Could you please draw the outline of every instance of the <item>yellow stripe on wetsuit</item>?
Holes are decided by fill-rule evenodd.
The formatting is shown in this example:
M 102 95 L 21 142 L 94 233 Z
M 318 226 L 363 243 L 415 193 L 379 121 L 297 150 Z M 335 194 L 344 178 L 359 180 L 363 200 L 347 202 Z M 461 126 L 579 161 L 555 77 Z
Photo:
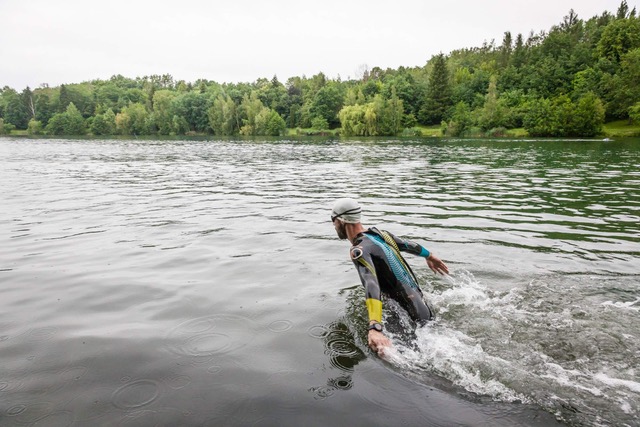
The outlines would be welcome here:
M 366 299 L 366 304 L 369 316 L 369 321 L 374 320 L 381 323 L 382 321 L 382 301 L 377 299 L 371 298 Z M 365 260 L 361 257 L 356 259 L 375 277 L 377 276 L 375 269 Z
M 372 298 L 366 299 L 366 304 L 369 316 L 369 321 L 374 320 L 381 323 L 382 321 L 382 301 Z

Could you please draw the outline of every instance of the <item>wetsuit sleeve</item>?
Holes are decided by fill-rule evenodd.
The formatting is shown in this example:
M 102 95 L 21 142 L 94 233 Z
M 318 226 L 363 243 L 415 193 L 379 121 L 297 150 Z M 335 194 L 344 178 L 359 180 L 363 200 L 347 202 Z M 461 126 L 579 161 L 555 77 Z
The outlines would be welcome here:
M 399 247 L 400 251 L 411 253 L 411 254 L 427 258 L 428 258 L 431 252 L 419 244 L 410 240 L 406 240 L 398 237 L 392 234 L 387 232 L 394 240 Z
M 352 260 L 358 272 L 361 281 L 365 289 L 366 304 L 369 317 L 369 321 L 374 320 L 378 322 L 382 322 L 382 309 L 381 292 L 375 268 L 373 264 L 372 258 L 370 253 L 361 247 L 353 247 L 350 252 Z

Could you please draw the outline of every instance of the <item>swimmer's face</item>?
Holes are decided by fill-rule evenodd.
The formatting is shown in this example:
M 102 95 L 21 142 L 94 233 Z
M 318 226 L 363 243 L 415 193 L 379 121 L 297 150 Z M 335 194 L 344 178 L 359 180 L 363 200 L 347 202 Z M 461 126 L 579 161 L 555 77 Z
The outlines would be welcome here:
M 346 240 L 348 237 L 346 231 L 346 227 L 345 223 L 341 221 L 336 218 L 333 222 L 334 226 L 335 229 L 338 236 L 341 240 Z

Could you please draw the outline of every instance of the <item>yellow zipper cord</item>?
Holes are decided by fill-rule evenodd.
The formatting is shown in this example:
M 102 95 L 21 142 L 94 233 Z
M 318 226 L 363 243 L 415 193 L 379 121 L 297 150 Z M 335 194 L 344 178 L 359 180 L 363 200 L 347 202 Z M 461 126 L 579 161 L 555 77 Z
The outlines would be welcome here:
M 400 253 L 399 247 L 398 246 L 394 239 L 390 236 L 388 232 L 380 230 L 378 230 L 380 234 L 388 245 L 395 251 L 396 256 L 413 278 L 417 286 L 420 291 L 419 284 L 417 278 L 410 267 Z

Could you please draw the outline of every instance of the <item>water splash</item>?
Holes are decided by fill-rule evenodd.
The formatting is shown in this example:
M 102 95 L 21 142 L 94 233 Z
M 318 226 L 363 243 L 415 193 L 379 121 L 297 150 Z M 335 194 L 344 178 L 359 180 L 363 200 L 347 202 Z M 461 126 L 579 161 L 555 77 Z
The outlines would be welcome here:
M 384 359 L 408 375 L 430 383 L 436 377 L 446 380 L 462 395 L 466 392 L 500 401 L 534 403 L 553 413 L 561 420 L 571 423 L 624 421 L 632 425 L 640 404 L 640 384 L 636 368 L 640 360 L 640 349 L 633 331 L 637 331 L 638 319 L 634 318 L 638 300 L 611 302 L 605 289 L 616 289 L 610 283 L 602 284 L 602 278 L 553 276 L 534 280 L 526 285 L 499 292 L 481 283 L 469 272 L 461 271 L 445 279 L 448 285 L 427 295 L 437 310 L 438 320 L 415 331 L 414 339 L 409 341 L 401 334 L 391 334 L 394 347 L 385 353 Z M 620 323 L 620 315 L 627 316 L 625 322 Z M 392 311 L 399 312 L 391 303 Z

